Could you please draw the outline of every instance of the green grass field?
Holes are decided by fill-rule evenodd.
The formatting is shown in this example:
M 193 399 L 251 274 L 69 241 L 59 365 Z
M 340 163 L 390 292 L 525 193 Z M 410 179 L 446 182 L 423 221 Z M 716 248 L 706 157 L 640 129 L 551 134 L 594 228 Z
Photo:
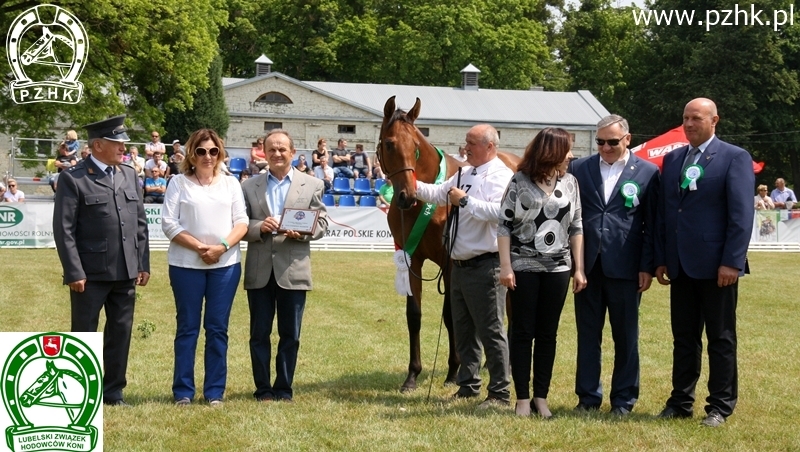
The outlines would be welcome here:
M 404 395 L 398 391 L 406 373 L 408 354 L 404 301 L 393 289 L 394 266 L 389 253 L 313 252 L 315 289 L 308 297 L 295 385 L 295 403 L 257 404 L 252 398 L 253 387 L 248 347 L 249 321 L 245 291 L 239 288 L 230 324 L 229 375 L 225 406 L 216 409 L 199 402 L 187 408 L 173 407 L 171 393 L 174 329 L 174 303 L 167 276 L 166 252 L 153 252 L 151 284 L 141 290 L 134 326 L 150 321 L 157 329 L 146 339 L 135 329 L 125 397 L 134 407 L 104 409 L 104 442 L 108 451 L 295 451 L 343 450 L 348 451 L 519 451 L 537 450 L 636 451 L 800 451 L 800 357 L 799 296 L 793 282 L 800 268 L 797 254 L 751 253 L 752 274 L 741 281 L 738 314 L 740 400 L 735 413 L 721 429 L 699 427 L 706 392 L 707 358 L 697 391 L 696 418 L 666 422 L 655 418 L 670 393 L 671 352 L 668 289 L 657 285 L 645 294 L 641 307 L 641 397 L 632 415 L 621 421 L 609 416 L 607 399 L 600 414 L 576 414 L 571 411 L 577 401 L 574 394 L 575 348 L 574 310 L 569 296 L 561 321 L 557 359 L 549 401 L 556 419 L 516 418 L 511 410 L 475 411 L 476 401 L 450 401 L 454 387 L 443 387 L 447 345 L 443 334 L 431 395 L 427 397 L 440 322 L 441 302 L 434 283 L 425 283 L 422 338 L 423 370 L 417 391 Z M 61 268 L 54 250 L 3 250 L 0 262 L 0 331 L 69 331 L 68 289 L 60 284 Z M 606 326 L 603 382 L 609 388 L 613 346 Z M 197 385 L 202 388 L 202 355 L 198 356 Z M 425 273 L 432 277 L 436 268 L 428 263 Z

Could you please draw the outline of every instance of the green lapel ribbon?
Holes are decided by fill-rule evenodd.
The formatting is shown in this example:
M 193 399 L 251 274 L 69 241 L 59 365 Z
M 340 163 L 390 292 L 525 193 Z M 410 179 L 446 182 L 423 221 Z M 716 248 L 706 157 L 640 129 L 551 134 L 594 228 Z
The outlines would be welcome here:
M 420 214 L 417 219 L 405 244 L 404 250 L 409 256 L 413 256 L 414 252 L 418 246 L 436 208 L 436 204 L 432 203 L 425 203 Z M 447 169 L 446 159 L 442 150 L 438 148 L 435 148 L 440 158 L 439 171 L 434 182 L 435 185 L 439 185 L 444 182 Z

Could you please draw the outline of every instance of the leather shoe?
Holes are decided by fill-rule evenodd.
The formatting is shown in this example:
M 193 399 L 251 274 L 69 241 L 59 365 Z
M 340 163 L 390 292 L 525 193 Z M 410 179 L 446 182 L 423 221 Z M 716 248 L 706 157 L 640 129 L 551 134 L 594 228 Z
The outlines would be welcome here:
M 109 406 L 115 406 L 130 407 L 131 405 L 127 403 L 122 399 L 116 399 L 118 400 L 106 401 L 104 399 L 104 405 Z
M 574 409 L 574 411 L 579 412 L 588 412 L 597 411 L 601 408 L 600 407 L 599 405 L 591 405 L 580 402 L 577 405 Z
M 701 425 L 709 427 L 718 427 L 725 423 L 725 419 L 719 412 L 715 411 L 711 411 L 701 423 Z
M 612 407 L 610 411 L 611 415 L 620 417 L 624 417 L 630 414 L 631 412 L 632 411 L 624 407 L 616 406 L 618 407 Z
M 669 406 L 666 406 L 658 416 L 658 418 L 665 419 L 669 419 L 688 418 L 692 417 L 692 413 L 680 412 Z

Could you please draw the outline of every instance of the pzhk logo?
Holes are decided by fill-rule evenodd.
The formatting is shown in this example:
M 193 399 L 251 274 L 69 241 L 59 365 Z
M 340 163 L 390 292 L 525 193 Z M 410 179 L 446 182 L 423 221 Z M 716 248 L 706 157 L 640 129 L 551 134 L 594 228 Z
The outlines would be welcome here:
M 82 97 L 83 85 L 78 79 L 85 65 L 89 47 L 86 32 L 80 21 L 69 12 L 58 6 L 46 4 L 30 8 L 18 16 L 10 27 L 7 38 L 7 55 L 15 80 L 10 84 L 12 99 L 18 104 L 41 102 L 50 102 L 72 104 L 78 103 Z
M 15 226 L 21 223 L 23 219 L 23 215 L 21 211 L 15 208 L 8 206 L 0 206 L 0 228 L 6 228 Z
M 60 333 L 45 333 L 24 338 L 7 356 L 2 375 L 2 398 L 7 412 L 13 425 L 5 429 L 6 444 L 13 452 L 54 450 L 67 451 L 92 451 L 98 444 L 99 432 L 96 424 L 102 426 L 102 414 L 98 422 L 94 421 L 102 402 L 102 377 L 100 364 L 91 348 L 74 336 Z

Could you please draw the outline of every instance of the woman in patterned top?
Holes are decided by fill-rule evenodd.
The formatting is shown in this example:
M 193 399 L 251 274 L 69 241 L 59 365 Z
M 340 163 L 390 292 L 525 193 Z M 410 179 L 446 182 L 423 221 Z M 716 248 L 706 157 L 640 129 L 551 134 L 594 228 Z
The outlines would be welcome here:
M 498 233 L 498 244 L 500 259 L 500 282 L 510 289 L 514 325 L 509 327 L 510 359 L 517 398 L 516 415 L 526 416 L 531 415 L 530 382 L 533 348 L 533 408 L 545 419 L 553 416 L 546 404 L 555 357 L 557 329 L 569 285 L 570 271 L 574 271 L 572 292 L 577 293 L 587 285 L 583 269 L 583 242 L 580 200 L 576 178 L 565 171 L 572 157 L 570 133 L 560 128 L 544 128 L 527 147 L 523 159 L 508 186 L 501 205 Z

